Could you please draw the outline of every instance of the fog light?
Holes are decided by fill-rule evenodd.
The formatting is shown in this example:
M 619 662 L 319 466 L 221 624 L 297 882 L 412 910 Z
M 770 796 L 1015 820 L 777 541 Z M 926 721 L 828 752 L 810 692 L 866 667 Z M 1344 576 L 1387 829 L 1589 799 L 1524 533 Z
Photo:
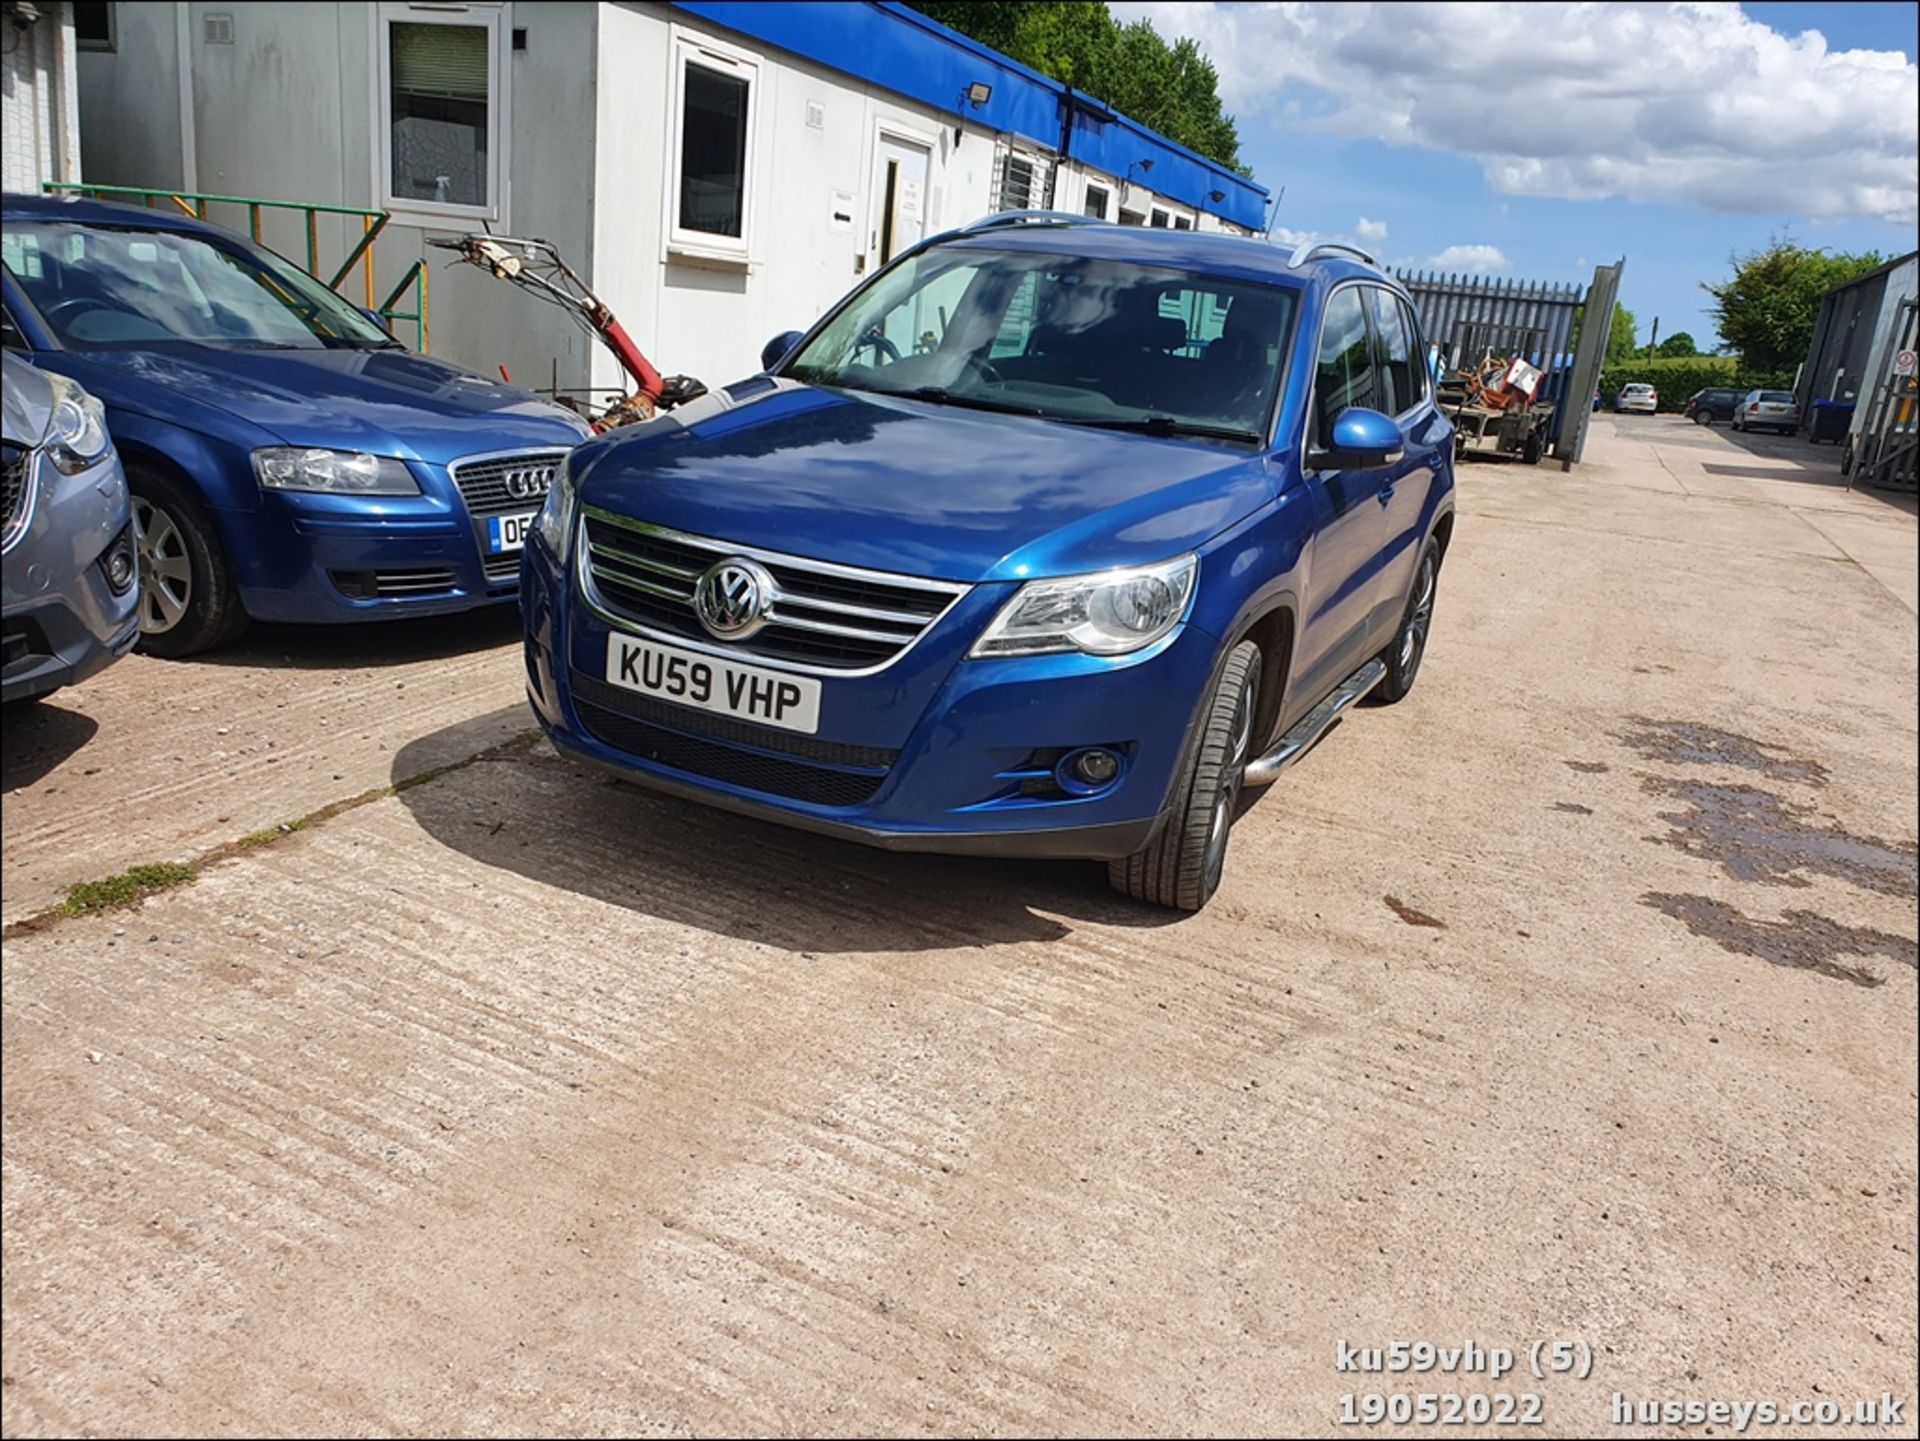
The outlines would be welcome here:
M 1115 781 L 1123 767 L 1121 757 L 1112 750 L 1102 747 L 1089 747 L 1075 750 L 1062 757 L 1055 769 L 1055 779 L 1062 789 L 1073 795 L 1086 796 L 1105 789 Z
M 1091 749 L 1079 753 L 1075 758 L 1074 767 L 1077 777 L 1088 784 L 1103 785 L 1114 778 L 1118 771 L 1118 758 L 1111 752 L 1101 749 Z
M 138 568 L 132 544 L 126 532 L 122 532 L 104 557 L 103 564 L 105 576 L 111 589 L 117 594 L 124 594 L 134 585 L 138 577 Z

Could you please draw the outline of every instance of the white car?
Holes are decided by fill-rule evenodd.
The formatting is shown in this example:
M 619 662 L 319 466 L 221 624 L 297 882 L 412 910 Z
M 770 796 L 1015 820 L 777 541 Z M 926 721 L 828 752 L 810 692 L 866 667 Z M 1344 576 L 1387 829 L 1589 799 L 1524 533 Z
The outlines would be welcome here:
M 1800 420 L 1799 406 L 1793 392 L 1755 389 L 1747 393 L 1735 406 L 1731 427 L 1736 430 L 1775 429 L 1785 434 L 1792 434 L 1798 429 Z
M 1658 397 L 1656 388 L 1648 383 L 1630 383 L 1622 386 L 1616 397 L 1614 408 L 1616 412 L 1635 412 L 1651 414 L 1656 413 Z

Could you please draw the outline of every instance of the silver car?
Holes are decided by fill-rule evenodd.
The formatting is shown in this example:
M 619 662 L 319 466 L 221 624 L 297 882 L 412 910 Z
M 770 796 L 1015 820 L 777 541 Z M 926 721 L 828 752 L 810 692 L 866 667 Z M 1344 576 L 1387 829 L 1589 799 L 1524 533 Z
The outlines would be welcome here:
M 1800 422 L 1800 410 L 1793 392 L 1755 389 L 1747 393 L 1736 405 L 1732 420 L 1732 429 L 1739 430 L 1774 429 L 1789 435 L 1797 430 Z
M 1658 396 L 1656 388 L 1650 383 L 1628 383 L 1621 387 L 1616 397 L 1615 412 L 1635 412 L 1652 414 L 1657 411 Z
M 85 679 L 128 651 L 138 638 L 138 564 L 126 480 L 107 431 L 100 403 L 72 380 L 42 371 L 8 352 L 0 360 L 0 464 L 4 470 L 5 528 L 0 548 L 0 631 L 4 633 L 4 667 L 0 671 L 0 700 L 12 704 Z

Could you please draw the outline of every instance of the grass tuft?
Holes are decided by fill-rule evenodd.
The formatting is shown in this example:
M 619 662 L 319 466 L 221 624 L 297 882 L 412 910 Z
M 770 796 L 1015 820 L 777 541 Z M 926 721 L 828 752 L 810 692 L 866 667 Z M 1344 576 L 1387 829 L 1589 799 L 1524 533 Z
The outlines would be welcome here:
M 197 866 L 176 861 L 134 865 L 122 873 L 97 880 L 77 883 L 69 887 L 57 910 L 63 915 L 74 917 L 133 907 L 150 895 L 187 884 L 195 878 Z

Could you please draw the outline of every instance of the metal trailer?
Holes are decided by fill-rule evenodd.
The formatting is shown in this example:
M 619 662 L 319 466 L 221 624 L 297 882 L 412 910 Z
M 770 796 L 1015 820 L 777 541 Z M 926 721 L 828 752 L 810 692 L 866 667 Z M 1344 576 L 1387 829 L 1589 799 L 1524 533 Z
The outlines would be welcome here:
M 1559 404 L 1548 394 L 1547 369 L 1552 360 L 1546 328 L 1510 323 L 1461 321 L 1455 326 L 1452 339 L 1443 359 L 1444 370 L 1437 389 L 1437 401 L 1455 424 L 1455 457 L 1506 457 L 1537 465 L 1551 442 Z M 1541 391 L 1530 403 L 1504 404 L 1488 393 L 1487 382 L 1504 373 L 1513 360 L 1523 360 L 1542 371 Z

